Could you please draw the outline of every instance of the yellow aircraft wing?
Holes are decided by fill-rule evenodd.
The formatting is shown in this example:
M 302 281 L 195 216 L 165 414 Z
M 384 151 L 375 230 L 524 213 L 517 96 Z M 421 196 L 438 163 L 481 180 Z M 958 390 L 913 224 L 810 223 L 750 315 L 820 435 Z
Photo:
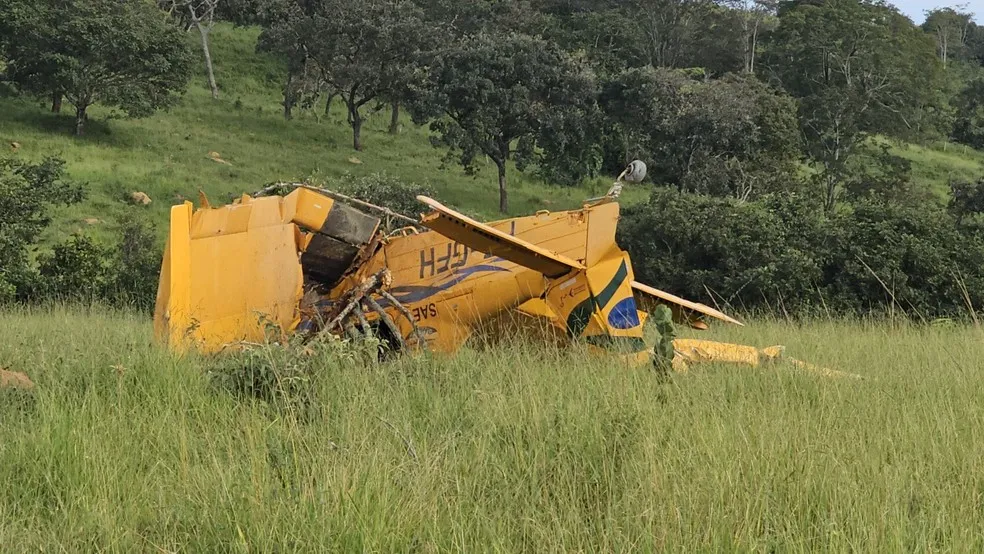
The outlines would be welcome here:
M 715 309 L 700 303 L 693 302 L 644 284 L 633 281 L 632 286 L 635 290 L 676 305 L 723 321 L 741 326 L 743 326 L 743 323 Z
M 493 228 L 452 210 L 425 196 L 417 196 L 418 200 L 435 211 L 422 217 L 421 224 L 477 251 L 500 257 L 504 259 L 541 273 L 548 278 L 556 278 L 564 275 L 571 271 L 586 268 L 581 263 L 556 253 L 539 247 L 531 243 Z

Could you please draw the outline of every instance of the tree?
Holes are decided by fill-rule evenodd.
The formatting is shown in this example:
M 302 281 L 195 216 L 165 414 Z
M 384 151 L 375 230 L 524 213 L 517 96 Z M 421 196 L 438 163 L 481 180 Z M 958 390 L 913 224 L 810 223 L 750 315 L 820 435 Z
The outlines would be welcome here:
M 655 182 L 675 186 L 680 190 L 747 200 L 767 192 L 790 189 L 797 181 L 795 163 L 801 154 L 795 103 L 789 96 L 773 90 L 752 76 L 732 73 L 713 81 L 696 81 L 685 71 L 644 67 L 627 70 L 606 83 L 601 96 L 601 103 L 613 127 L 612 134 L 619 137 L 624 152 L 621 163 L 633 158 L 640 158 L 650 166 L 649 174 Z
M 534 6 L 542 15 L 542 36 L 571 52 L 586 52 L 601 73 L 617 72 L 627 68 L 644 64 L 640 30 L 633 13 L 618 0 L 538 0 Z
M 88 108 L 96 103 L 118 107 L 132 117 L 144 116 L 173 104 L 189 81 L 192 58 L 179 29 L 164 20 L 152 2 L 141 0 L 8 0 L 0 4 L 0 35 L 19 37 L 7 45 L 8 78 L 26 92 L 46 96 L 64 97 L 76 107 L 75 131 L 78 136 L 83 134 Z
M 958 142 L 980 149 L 984 149 L 984 75 L 968 83 L 966 87 L 957 97 L 954 103 L 956 110 L 956 119 L 953 129 L 952 138 Z
M 42 232 L 50 223 L 50 209 L 60 205 L 70 205 L 82 201 L 85 196 L 85 188 L 64 179 L 64 161 L 56 158 L 47 158 L 36 164 L 10 158 L 0 158 L 0 301 L 12 299 L 17 293 L 23 293 L 33 281 L 32 270 L 30 266 L 31 249 L 36 245 Z
M 736 11 L 739 18 L 739 26 L 742 36 L 742 52 L 743 70 L 748 73 L 754 73 L 756 61 L 760 44 L 759 40 L 761 33 L 767 26 L 769 16 L 774 13 L 777 7 L 777 0 L 722 0 L 723 4 Z
M 200 35 L 208 83 L 213 99 L 218 99 L 219 93 L 214 73 L 211 54 L 209 37 L 215 23 L 217 9 L 220 0 L 158 0 L 159 5 L 170 14 L 185 23 L 186 28 L 194 27 Z
M 295 2 L 268 4 L 264 17 L 266 25 L 257 42 L 257 51 L 272 53 L 281 58 L 286 68 L 286 78 L 283 89 L 283 113 L 285 120 L 292 120 L 294 106 L 307 100 L 313 105 L 315 95 L 325 86 L 324 73 L 321 68 L 310 55 L 305 41 L 299 39 L 296 34 L 303 26 L 307 17 L 299 4 Z
M 656 67 L 681 67 L 681 62 L 689 56 L 692 43 L 696 35 L 695 31 L 709 3 L 709 0 L 631 0 L 630 8 L 636 16 L 634 20 L 639 27 L 647 64 Z
M 426 84 L 415 100 L 414 117 L 418 123 L 434 118 L 429 127 L 438 134 L 433 139 L 434 145 L 447 147 L 449 158 L 456 152 L 460 154 L 458 161 L 468 173 L 474 173 L 477 157 L 487 155 L 497 167 L 501 213 L 508 210 L 506 163 L 515 156 L 520 164 L 532 162 L 538 142 L 553 130 L 566 128 L 563 122 L 586 121 L 585 115 L 593 109 L 596 95 L 593 75 L 556 45 L 525 35 L 514 33 L 503 35 L 482 32 L 440 52 L 431 60 Z M 561 150 L 563 145 L 552 143 Z
M 848 161 L 869 135 L 877 133 L 900 137 L 915 133 L 920 119 L 935 99 L 942 73 L 932 40 L 895 9 L 876 0 L 828 0 L 823 2 L 791 1 L 779 9 L 779 25 L 772 37 L 768 53 L 767 72 L 772 79 L 799 100 L 799 118 L 809 157 L 820 167 L 816 178 L 824 190 L 826 210 L 832 209 L 848 173 Z
M 408 0 L 314 0 L 293 3 L 291 15 L 272 24 L 263 31 L 264 39 L 269 49 L 287 54 L 291 59 L 312 60 L 320 68 L 324 82 L 342 98 L 347 108 L 347 117 L 353 132 L 353 148 L 362 150 L 361 132 L 363 123 L 363 109 L 369 103 L 385 98 L 391 100 L 420 74 L 417 64 L 421 51 L 425 50 L 433 34 L 420 9 Z
M 972 15 L 949 7 L 944 7 L 927 11 L 927 18 L 921 27 L 927 32 L 932 33 L 936 41 L 938 54 L 945 69 L 950 58 L 963 59 L 967 57 L 967 44 L 972 23 Z

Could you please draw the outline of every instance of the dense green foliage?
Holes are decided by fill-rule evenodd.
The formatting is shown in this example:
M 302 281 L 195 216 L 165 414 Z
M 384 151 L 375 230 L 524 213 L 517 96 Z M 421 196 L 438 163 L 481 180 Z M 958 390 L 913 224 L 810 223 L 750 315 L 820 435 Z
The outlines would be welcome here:
M 0 305 L 19 299 L 34 301 L 66 300 L 85 301 L 102 300 L 121 305 L 130 305 L 146 311 L 153 305 L 160 267 L 160 248 L 147 223 L 132 220 L 123 222 L 114 245 L 104 246 L 83 235 L 75 235 L 56 245 L 51 252 L 37 252 L 42 233 L 51 221 L 51 212 L 56 206 L 77 203 L 84 199 L 83 185 L 64 180 L 64 161 L 49 157 L 39 164 L 24 163 L 11 158 L 0 158 Z
M 431 127 L 438 135 L 434 144 L 449 148 L 449 157 L 459 152 L 458 162 L 467 170 L 473 170 L 480 156 L 488 157 L 497 167 L 499 182 L 499 210 L 505 214 L 508 210 L 506 163 L 515 156 L 520 167 L 532 161 L 539 143 L 549 154 L 566 162 L 576 161 L 572 156 L 565 156 L 567 144 L 583 144 L 594 114 L 594 88 L 592 76 L 557 46 L 542 40 L 519 34 L 498 35 L 482 33 L 435 53 L 422 92 L 415 95 L 415 116 L 421 123 L 432 120 Z
M 305 70 L 308 62 L 313 62 L 313 68 L 324 87 L 341 97 L 347 109 L 347 121 L 352 126 L 354 150 L 362 150 L 361 130 L 367 105 L 386 98 L 398 100 L 415 78 L 419 53 L 430 46 L 429 38 L 437 32 L 424 24 L 422 11 L 409 0 L 330 0 L 324 1 L 288 3 L 283 15 L 269 24 L 260 40 L 265 49 L 279 54 L 288 60 L 290 78 Z M 285 92 L 292 94 L 289 82 Z M 285 97 L 285 108 L 291 100 Z
M 175 103 L 190 77 L 191 56 L 177 28 L 165 22 L 154 4 L 146 0 L 52 0 L 37 2 L 30 0 L 7 0 L 0 7 L 0 48 L 6 60 L 6 76 L 25 92 L 53 98 L 53 110 L 58 110 L 63 96 L 76 107 L 76 134 L 83 134 L 89 107 L 96 103 L 120 107 L 128 116 L 144 116 Z
M 48 158 L 37 164 L 26 163 L 14 159 L 0 158 L 0 302 L 12 300 L 32 282 L 32 267 L 30 262 L 33 247 L 38 244 L 41 233 L 50 222 L 50 211 L 55 205 L 78 203 L 84 196 L 84 189 L 79 185 L 64 180 L 64 161 Z
M 866 313 L 906 315 L 921 319 L 966 315 L 984 304 L 984 238 L 976 227 L 963 225 L 942 207 L 930 204 L 906 205 L 865 199 L 854 204 L 850 210 L 828 216 L 814 204 L 792 195 L 774 195 L 753 203 L 665 192 L 655 193 L 648 204 L 626 208 L 619 232 L 621 242 L 633 255 L 634 266 L 642 281 L 655 282 L 690 297 L 705 297 L 710 293 L 717 303 L 740 310 L 771 311 L 788 315 Z
M 628 160 L 641 159 L 648 164 L 650 178 L 657 183 L 672 185 L 679 190 L 703 194 L 748 199 L 767 192 L 788 189 L 798 179 L 796 163 L 801 151 L 794 103 L 789 96 L 771 89 L 751 76 L 736 74 L 708 82 L 692 78 L 679 71 L 644 67 L 626 70 L 607 82 L 600 98 L 612 127 L 609 159 L 619 161 L 608 165 L 608 171 L 617 173 Z

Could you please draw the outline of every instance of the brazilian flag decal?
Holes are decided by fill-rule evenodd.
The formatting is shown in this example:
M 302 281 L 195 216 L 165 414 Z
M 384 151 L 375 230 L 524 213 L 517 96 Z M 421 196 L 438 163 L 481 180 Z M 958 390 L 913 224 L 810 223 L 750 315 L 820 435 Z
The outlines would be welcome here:
M 624 260 L 623 260 L 618 270 L 611 281 L 595 298 L 598 309 L 603 310 L 611 300 L 628 275 L 627 267 Z
M 575 338 L 580 337 L 587 326 L 594 309 L 603 310 L 612 299 L 629 274 L 624 259 L 612 279 L 597 296 L 592 295 L 574 308 L 570 313 L 567 319 L 567 329 L 570 336 Z

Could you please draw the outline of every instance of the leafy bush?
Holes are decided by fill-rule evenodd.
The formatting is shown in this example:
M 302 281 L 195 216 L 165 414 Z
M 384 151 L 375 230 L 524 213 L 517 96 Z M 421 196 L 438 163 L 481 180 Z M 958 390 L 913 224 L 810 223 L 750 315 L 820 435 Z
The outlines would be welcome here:
M 42 232 L 50 224 L 51 210 L 56 206 L 74 204 L 84 199 L 84 189 L 78 184 L 65 180 L 63 160 L 49 156 L 38 163 L 32 163 L 13 158 L 0 158 L 0 302 L 9 301 L 25 293 L 34 280 L 34 273 L 30 260 L 30 253 L 36 246 Z
M 759 201 L 747 203 L 665 191 L 656 191 L 647 204 L 626 208 L 619 230 L 619 241 L 631 254 L 638 278 L 690 298 L 723 302 L 744 310 L 799 315 L 817 312 L 866 314 L 895 312 L 917 317 L 957 316 L 967 313 L 967 305 L 984 306 L 984 278 L 978 269 L 984 265 L 984 235 L 961 226 L 951 214 L 934 204 L 897 204 L 876 197 L 858 200 L 851 208 L 829 218 L 813 201 L 793 195 L 768 196 Z
M 101 298 L 106 290 L 110 271 L 109 263 L 110 255 L 108 249 L 93 242 L 91 238 L 80 235 L 73 235 L 69 240 L 54 247 L 52 252 L 41 256 L 38 271 L 38 278 L 34 288 L 33 297 L 49 300 L 91 302 Z
M 132 218 L 122 220 L 118 237 L 118 241 L 110 251 L 110 276 L 106 283 L 105 298 L 114 304 L 132 306 L 143 311 L 151 311 L 155 303 L 164 246 L 158 242 L 149 224 Z
M 808 304 L 816 297 L 812 284 L 821 276 L 821 268 L 810 246 L 819 232 L 820 222 L 805 203 L 797 203 L 794 197 L 772 199 L 769 203 L 741 203 L 726 199 L 698 196 L 658 188 L 647 204 L 625 208 L 618 232 L 619 243 L 630 252 L 637 275 L 643 280 L 691 298 L 707 298 L 709 289 L 721 300 L 745 308 L 795 303 Z
M 344 179 L 340 181 L 340 188 L 348 195 L 370 203 L 388 208 L 395 212 L 415 219 L 424 207 L 416 198 L 419 195 L 434 196 L 434 191 L 428 187 L 413 183 L 406 182 L 396 177 L 383 173 L 375 173 L 370 175 Z
M 851 213 L 838 217 L 826 240 L 832 247 L 822 285 L 831 304 L 837 309 L 867 312 L 903 311 L 912 316 L 934 317 L 966 313 L 968 300 L 975 306 L 981 306 L 984 299 L 984 281 L 980 277 L 980 268 L 984 262 L 984 240 L 977 233 L 962 233 L 952 216 L 936 205 L 909 206 L 872 202 L 856 204 Z
M 958 225 L 963 223 L 965 218 L 970 218 L 984 213 L 984 176 L 976 181 L 954 181 L 950 183 L 950 199 L 948 203 L 948 208 L 955 217 Z
M 242 400 L 259 400 L 278 413 L 295 415 L 304 418 L 317 415 L 320 408 L 318 394 L 319 379 L 345 366 L 356 365 L 362 367 L 373 364 L 376 358 L 376 346 L 367 340 L 364 344 L 356 344 L 325 335 L 304 342 L 300 336 L 292 337 L 290 341 L 281 343 L 271 341 L 261 345 L 248 345 L 237 352 L 217 356 L 212 361 L 207 375 L 214 386 Z

